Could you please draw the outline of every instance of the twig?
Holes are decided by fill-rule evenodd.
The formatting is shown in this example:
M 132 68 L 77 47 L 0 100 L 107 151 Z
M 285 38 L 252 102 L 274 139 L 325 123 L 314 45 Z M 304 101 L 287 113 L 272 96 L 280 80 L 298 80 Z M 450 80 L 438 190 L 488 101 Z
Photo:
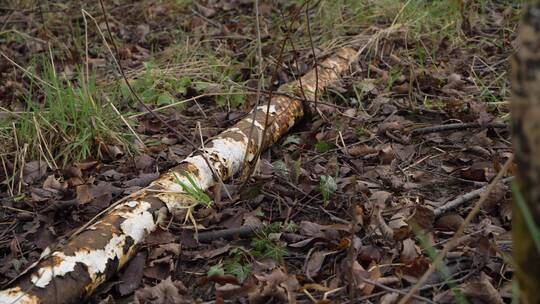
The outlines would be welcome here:
M 275 92 L 271 89 L 268 93 L 268 101 L 266 107 L 265 113 L 266 113 L 264 122 L 263 126 L 263 130 L 260 142 L 261 142 L 261 145 L 264 145 L 267 135 L 268 128 L 271 124 L 269 122 L 270 105 L 271 105 L 272 98 Z M 274 83 L 277 79 L 279 66 L 283 63 L 283 56 L 285 49 L 286 44 L 289 39 L 290 41 L 290 36 L 288 35 L 283 39 L 277 59 L 277 62 L 274 70 L 272 74 L 270 83 Z M 254 165 L 249 166 L 249 170 L 247 174 L 245 179 L 240 187 L 240 192 L 246 186 L 255 169 L 256 161 Z M 292 26 L 302 10 L 303 6 L 308 2 L 304 2 L 300 8 L 295 12 L 295 16 L 290 20 L 292 20 L 288 28 L 289 31 L 287 33 L 289 33 L 292 28 Z M 254 158 L 255 161 L 260 157 L 262 151 L 258 150 Z M 301 90 L 302 88 L 300 84 Z
M 404 295 L 408 294 L 406 292 L 406 291 L 401 290 L 390 287 L 387 286 L 379 283 L 379 282 L 369 279 L 359 276 L 360 279 L 366 283 L 369 284 L 373 285 L 380 288 L 391 292 L 395 292 Z M 434 304 L 436 303 L 429 299 L 428 298 L 417 295 L 412 295 L 411 297 L 425 302 Z
M 248 237 L 256 233 L 257 228 L 247 225 L 241 227 L 225 229 L 221 230 L 209 231 L 202 232 L 198 234 L 198 241 L 202 243 L 207 243 L 221 238 L 226 239 L 232 239 L 236 237 Z
M 351 237 L 350 243 L 347 254 L 348 263 L 350 268 L 349 274 L 349 280 L 350 284 L 349 289 L 349 298 L 351 301 L 356 298 L 356 289 L 355 278 L 354 274 L 353 265 L 356 260 L 358 254 L 354 244 L 355 239 L 356 235 L 356 230 L 358 222 L 356 211 L 356 207 L 357 207 L 356 203 L 352 203 L 352 200 L 349 199 L 349 204 L 350 208 L 349 213 L 351 218 L 350 223 L 350 239 Z
M 257 54 L 258 78 L 259 76 L 256 93 L 256 101 L 254 109 L 258 109 L 260 102 L 261 92 L 264 79 L 262 64 L 263 65 L 262 51 L 261 40 L 259 8 L 259 0 L 255 0 L 255 16 L 257 35 L 256 43 L 257 49 Z M 244 159 L 242 164 L 243 168 L 247 161 L 250 145 L 252 139 L 255 126 L 257 112 L 258 111 L 254 110 L 252 116 L 252 121 L 249 132 L 248 137 L 248 144 L 244 155 Z
M 3 57 L 12 64 L 23 71 L 25 74 L 31 78 L 36 80 L 43 84 L 48 86 L 53 89 L 57 89 L 56 87 L 40 78 L 23 67 L 18 64 L 2 52 L 0 50 L 0 55 Z
M 462 195 L 455 199 L 447 202 L 440 206 L 435 209 L 434 212 L 435 216 L 438 217 L 449 211 L 454 209 L 464 204 L 465 203 L 480 197 L 481 194 L 486 191 L 489 185 L 485 186 Z M 502 179 L 501 181 L 503 184 L 507 184 L 515 178 L 513 176 Z
M 190 101 L 195 101 L 202 98 L 212 96 L 236 95 L 244 94 L 246 93 L 205 93 L 186 99 L 182 100 L 169 104 L 156 108 L 151 111 L 156 112 L 158 112 L 162 110 L 180 105 L 186 103 Z M 149 112 L 143 112 L 134 114 L 128 116 L 128 118 L 135 118 L 146 114 Z
M 460 130 L 472 128 L 480 128 L 478 127 L 487 128 L 506 128 L 509 126 L 504 123 L 495 123 L 481 124 L 477 122 L 473 122 L 469 123 L 455 123 L 435 126 L 413 129 L 410 133 L 414 135 L 420 134 L 424 134 L 438 132 L 456 130 Z
M 147 149 L 146 145 L 144 143 L 140 137 L 135 131 L 124 117 L 109 99 L 105 96 L 105 98 L 109 103 L 109 104 L 115 112 L 117 114 L 127 127 L 132 133 L 139 142 L 144 149 Z
M 306 17 L 307 29 L 309 40 L 313 58 L 313 61 L 315 72 L 316 83 L 314 95 L 314 102 L 315 100 L 314 106 L 317 111 L 318 87 L 319 82 L 318 67 L 317 59 L 314 46 L 312 37 L 310 21 L 309 16 L 309 5 L 308 6 L 307 4 L 305 13 Z M 308 5 L 310 0 L 307 0 Z
M 513 159 L 513 154 L 507 160 L 502 169 L 499 171 L 497 175 L 487 187 L 485 191 L 481 193 L 480 198 L 451 239 L 443 248 L 441 252 L 437 256 L 426 272 L 423 275 L 404 297 L 400 300 L 398 304 L 406 304 L 416 293 L 422 286 L 433 272 L 439 267 L 445 257 L 457 241 L 462 235 L 465 229 L 477 214 L 490 193 L 502 178 L 512 163 Z

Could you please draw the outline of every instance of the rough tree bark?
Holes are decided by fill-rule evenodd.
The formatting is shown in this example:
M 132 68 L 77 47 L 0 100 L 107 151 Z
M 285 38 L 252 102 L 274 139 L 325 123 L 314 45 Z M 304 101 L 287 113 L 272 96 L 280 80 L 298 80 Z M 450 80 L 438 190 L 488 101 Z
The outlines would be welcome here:
M 519 48 L 513 58 L 510 77 L 512 82 L 513 93 L 511 106 L 513 139 L 516 161 L 518 168 L 517 178 L 518 194 L 522 193 L 528 212 L 518 205 L 516 196 L 514 200 L 512 229 L 513 233 L 513 255 L 516 279 L 519 284 L 521 303 L 540 303 L 540 253 L 537 249 L 529 228 L 525 220 L 524 211 L 531 215 L 536 227 L 540 227 L 540 1 L 534 1 L 525 8 L 519 34 Z
M 186 206 L 193 204 L 193 198 L 185 193 L 176 178 L 189 185 L 186 174 L 190 174 L 202 189 L 206 189 L 218 182 L 201 154 L 206 155 L 216 174 L 224 181 L 239 172 L 245 159 L 250 162 L 254 161 L 257 151 L 267 148 L 288 131 L 303 114 L 303 105 L 300 100 L 281 96 L 276 96 L 271 99 L 267 132 L 262 143 L 267 105 L 261 106 L 255 109 L 255 120 L 250 115 L 208 142 L 204 148 L 193 153 L 178 166 L 165 173 L 148 187 L 131 195 L 97 222 L 85 229 L 59 250 L 54 252 L 40 262 L 27 273 L 23 275 L 7 289 L 0 292 L 0 303 L 76 303 L 93 292 L 97 287 L 115 274 L 135 253 L 139 245 L 149 233 L 155 230 L 165 216 L 184 211 Z M 351 61 L 355 58 L 356 51 L 345 48 L 319 65 L 318 84 L 314 70 L 300 78 L 304 94 L 300 94 L 300 81 L 284 84 L 279 90 L 313 100 L 316 87 L 320 90 L 339 79 L 341 74 L 347 70 Z M 254 123 L 254 131 L 251 139 L 247 138 Z

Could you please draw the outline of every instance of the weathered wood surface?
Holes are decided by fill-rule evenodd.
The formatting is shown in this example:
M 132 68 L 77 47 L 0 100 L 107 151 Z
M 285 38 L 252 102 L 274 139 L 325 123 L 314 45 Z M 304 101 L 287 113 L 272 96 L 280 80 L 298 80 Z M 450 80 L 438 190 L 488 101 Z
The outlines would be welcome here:
M 193 204 L 193 198 L 185 194 L 177 179 L 189 185 L 186 174 L 191 174 L 202 189 L 208 189 L 218 181 L 202 155 L 204 154 L 220 179 L 226 180 L 241 170 L 244 161 L 253 162 L 258 152 L 269 147 L 288 131 L 303 114 L 303 104 L 300 100 L 276 94 L 269 105 L 260 106 L 236 124 L 208 142 L 203 149 L 196 151 L 177 166 L 161 176 L 148 187 L 131 195 L 97 222 L 85 229 L 59 250 L 50 254 L 8 288 L 0 292 L 0 303 L 76 303 L 91 294 L 102 283 L 109 279 L 133 257 L 139 245 L 149 233 L 155 230 L 163 219 L 170 215 L 185 212 L 187 206 Z M 341 50 L 334 56 L 320 63 L 318 69 L 318 80 L 313 69 L 299 80 L 280 86 L 280 91 L 314 100 L 315 90 L 322 90 L 329 84 L 338 80 L 343 72 L 347 71 L 351 62 L 356 57 L 356 51 L 346 48 Z M 263 143 L 263 136 L 267 107 L 269 112 L 267 133 Z M 254 124 L 251 139 L 248 137 Z M 303 88 L 301 93 L 300 82 Z

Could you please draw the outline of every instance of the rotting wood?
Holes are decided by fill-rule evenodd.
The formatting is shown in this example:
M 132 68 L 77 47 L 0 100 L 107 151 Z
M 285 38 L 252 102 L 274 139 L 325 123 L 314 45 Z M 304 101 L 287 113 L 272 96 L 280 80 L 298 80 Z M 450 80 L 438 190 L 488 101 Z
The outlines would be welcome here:
M 303 114 L 303 105 L 301 100 L 280 95 L 272 97 L 269 109 L 269 121 L 264 142 L 262 143 L 267 105 L 260 106 L 255 109 L 255 116 L 249 115 L 207 143 L 204 148 L 195 152 L 175 167 L 145 188 L 131 195 L 98 221 L 82 231 L 58 251 L 51 253 L 34 267 L 15 281 L 9 288 L 0 292 L 0 304 L 17 303 L 76 303 L 94 292 L 99 285 L 109 279 L 133 257 L 139 245 L 149 233 L 155 230 L 165 217 L 185 212 L 186 207 L 193 204 L 193 198 L 185 193 L 178 180 L 185 184 L 191 184 L 185 174 L 190 174 L 202 189 L 207 189 L 216 183 L 212 170 L 204 160 L 203 152 L 221 179 L 228 179 L 241 170 L 244 159 L 253 163 L 257 151 L 268 148 L 290 129 Z M 291 82 L 280 87 L 280 91 L 314 100 L 315 92 L 340 79 L 340 75 L 347 70 L 357 54 L 356 50 L 345 48 L 320 64 L 317 78 L 314 69 L 300 78 L 304 93 L 300 93 L 300 81 Z M 247 136 L 253 123 L 256 131 L 250 140 Z

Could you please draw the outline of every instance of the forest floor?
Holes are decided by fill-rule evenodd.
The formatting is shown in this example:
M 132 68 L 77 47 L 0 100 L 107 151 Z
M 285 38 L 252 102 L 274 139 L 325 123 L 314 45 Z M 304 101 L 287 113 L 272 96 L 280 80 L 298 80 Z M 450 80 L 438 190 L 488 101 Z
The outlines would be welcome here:
M 317 111 L 310 111 L 289 133 L 261 156 L 258 169 L 251 177 L 244 174 L 225 183 L 229 196 L 219 186 L 207 191 L 213 204 L 196 212 L 198 232 L 182 219 L 171 219 L 168 228 L 152 233 L 127 268 L 102 286 L 89 302 L 114 303 L 193 303 L 277 303 L 295 300 L 300 303 L 396 303 L 428 269 L 435 257 L 463 225 L 464 233 L 454 241 L 443 262 L 422 286 L 414 301 L 425 303 L 510 303 L 512 298 L 510 177 L 515 168 L 500 172 L 512 154 L 508 125 L 508 60 L 513 51 L 521 5 L 512 1 L 332 0 L 310 1 L 260 1 L 258 24 L 253 0 L 214 0 L 104 1 L 105 18 L 99 1 L 22 1 L 16 6 L 0 5 L 0 284 L 6 284 L 37 259 L 46 246 L 61 244 L 75 231 L 120 198 L 143 187 L 196 149 L 140 106 L 138 98 L 195 144 L 213 137 L 239 120 L 255 105 L 258 85 L 262 86 L 261 102 L 267 102 L 267 92 L 297 78 L 342 47 L 365 48 L 349 74 L 318 97 Z M 476 217 L 463 223 L 479 197 L 467 194 L 490 184 L 499 172 L 503 178 L 495 182 Z M 236 231 L 243 233 L 220 239 L 209 231 Z M 137 97 L 128 89 L 118 65 L 122 68 Z M 462 198 L 462 204 L 449 206 L 450 201 Z

